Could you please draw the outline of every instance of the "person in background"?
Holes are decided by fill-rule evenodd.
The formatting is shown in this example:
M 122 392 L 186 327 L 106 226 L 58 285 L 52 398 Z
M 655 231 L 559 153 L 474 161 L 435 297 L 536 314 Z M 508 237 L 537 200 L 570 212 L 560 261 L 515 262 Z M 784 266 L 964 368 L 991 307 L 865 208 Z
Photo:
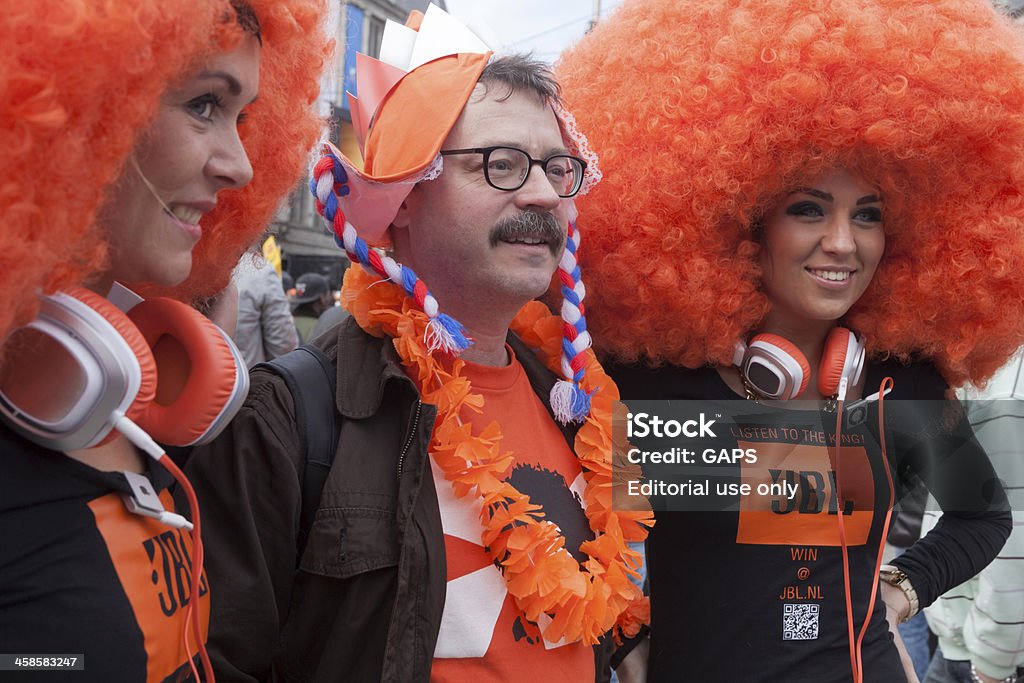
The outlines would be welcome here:
M 311 334 L 311 339 L 316 337 L 344 321 L 350 315 L 344 307 L 337 303 L 330 305 L 318 318 Z
M 972 578 L 940 596 L 925 612 L 930 627 L 938 637 L 939 644 L 923 683 L 1011 683 L 1024 680 L 1024 452 L 1024 356 L 1019 353 L 991 379 L 983 390 L 969 386 L 960 393 L 967 402 L 967 414 L 979 441 L 988 454 L 1009 495 L 1014 525 L 1007 543 L 993 562 Z M 926 533 L 938 523 L 942 515 L 931 499 L 924 515 L 922 532 Z
M 235 280 L 238 291 L 238 309 L 237 322 L 232 336 L 249 369 L 260 362 L 267 361 L 293 350 L 298 344 L 298 336 L 282 280 L 271 263 L 267 261 L 256 250 L 251 250 L 240 261 L 235 271 Z
M 314 329 L 320 316 L 333 305 L 333 298 L 327 278 L 317 273 L 306 273 L 297 278 L 293 293 L 289 296 L 295 328 L 298 332 L 300 343 L 309 342 L 314 336 Z
M 316 337 L 337 325 L 350 315 L 344 307 L 340 305 L 340 301 L 332 301 L 332 304 L 318 319 L 312 333 L 312 337 Z M 350 265 L 346 259 L 342 274 Z
M 192 575 L 202 562 L 170 493 L 172 474 L 186 491 L 187 483 L 162 449 L 131 426 L 138 424 L 159 442 L 174 445 L 160 434 L 190 439 L 213 427 L 205 392 L 183 395 L 172 367 L 183 348 L 200 365 L 186 378 L 238 397 L 245 384 L 225 335 L 188 304 L 201 304 L 228 288 L 226 328 L 235 314 L 229 281 L 232 268 L 297 180 L 321 125 L 313 106 L 329 46 L 322 30 L 327 3 L 310 0 L 125 0 L 75 3 L 10 0 L 0 13 L 0 203 L 3 273 L 0 300 L 0 388 L 3 419 L 0 425 L 0 649 L 6 654 L 49 655 L 61 668 L 80 667 L 68 674 L 4 668 L 2 681 L 184 681 L 207 628 L 210 594 L 206 578 Z M 141 303 L 120 284 L 147 296 Z M 191 614 L 190 643 L 183 642 Z

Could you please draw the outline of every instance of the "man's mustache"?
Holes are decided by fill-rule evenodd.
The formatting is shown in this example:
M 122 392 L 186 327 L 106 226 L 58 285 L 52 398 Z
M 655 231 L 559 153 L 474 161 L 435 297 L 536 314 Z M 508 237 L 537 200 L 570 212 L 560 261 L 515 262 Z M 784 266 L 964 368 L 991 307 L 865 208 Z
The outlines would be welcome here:
M 501 219 L 495 225 L 490 234 L 490 240 L 491 246 L 495 246 L 500 242 L 516 241 L 528 238 L 540 240 L 546 242 L 552 254 L 557 257 L 561 254 L 566 234 L 565 230 L 560 227 L 553 213 L 543 213 L 532 211 L 524 211 L 518 214 Z

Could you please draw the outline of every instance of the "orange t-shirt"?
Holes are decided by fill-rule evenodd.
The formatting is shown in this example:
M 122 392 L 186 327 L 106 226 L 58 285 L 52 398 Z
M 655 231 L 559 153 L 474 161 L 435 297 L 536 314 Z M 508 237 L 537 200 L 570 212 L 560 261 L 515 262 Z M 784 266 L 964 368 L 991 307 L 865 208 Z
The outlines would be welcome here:
M 447 592 L 440 631 L 434 657 L 431 682 L 472 683 L 497 680 L 556 680 L 560 683 L 591 683 L 594 679 L 593 649 L 578 641 L 574 643 L 545 643 L 535 625 L 528 622 L 509 594 L 501 571 L 492 563 L 481 544 L 480 501 L 471 494 L 459 500 L 435 463 L 430 459 L 441 512 L 447 563 Z M 524 370 L 509 349 L 512 363 L 506 367 L 496 368 L 467 363 L 464 372 L 485 402 L 481 415 L 465 409 L 461 418 L 470 422 L 477 433 L 494 420 L 501 425 L 503 437 L 500 446 L 502 452 L 513 451 L 517 460 L 509 479 L 515 487 L 543 507 L 547 519 L 558 525 L 566 537 L 565 547 L 580 561 L 579 544 L 593 537 L 583 511 L 582 497 L 583 479 L 578 462 L 541 400 L 533 391 Z

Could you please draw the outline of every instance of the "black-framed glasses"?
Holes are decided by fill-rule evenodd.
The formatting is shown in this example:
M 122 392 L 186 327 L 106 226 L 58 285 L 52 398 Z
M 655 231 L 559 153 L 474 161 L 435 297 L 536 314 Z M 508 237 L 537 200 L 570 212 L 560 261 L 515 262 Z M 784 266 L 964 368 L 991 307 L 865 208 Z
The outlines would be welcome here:
M 518 148 L 503 146 L 483 147 L 440 151 L 441 156 L 471 154 L 483 154 L 484 178 L 490 186 L 502 191 L 516 191 L 524 185 L 533 166 L 540 165 L 546 177 L 560 198 L 569 198 L 575 196 L 581 188 L 587 162 L 574 156 L 563 154 L 552 155 L 542 160 L 533 158 L 526 152 Z

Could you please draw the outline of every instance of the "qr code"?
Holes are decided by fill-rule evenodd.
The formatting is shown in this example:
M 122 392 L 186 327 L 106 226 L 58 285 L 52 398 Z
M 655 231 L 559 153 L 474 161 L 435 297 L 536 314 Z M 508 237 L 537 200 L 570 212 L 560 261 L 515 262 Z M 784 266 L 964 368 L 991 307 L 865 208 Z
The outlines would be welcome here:
M 810 640 L 817 639 L 819 634 L 819 620 L 820 604 L 784 604 L 783 621 L 783 640 Z

